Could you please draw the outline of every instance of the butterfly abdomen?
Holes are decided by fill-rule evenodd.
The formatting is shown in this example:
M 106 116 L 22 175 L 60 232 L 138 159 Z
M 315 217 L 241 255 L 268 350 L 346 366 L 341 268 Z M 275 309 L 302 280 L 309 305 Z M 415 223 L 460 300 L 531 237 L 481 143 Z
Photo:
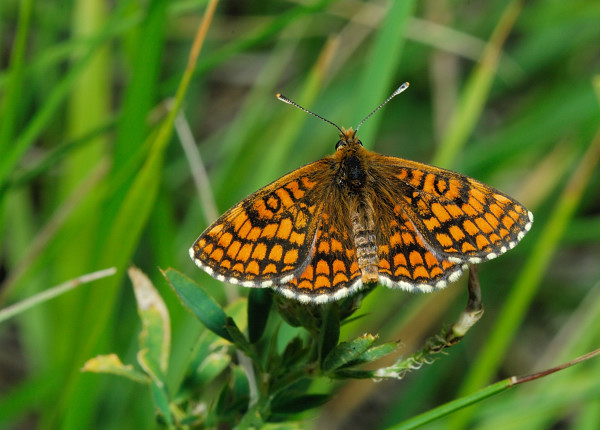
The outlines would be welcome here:
M 352 231 L 358 265 L 361 271 L 363 284 L 373 283 L 377 282 L 379 278 L 378 269 L 379 262 L 378 251 L 376 240 L 375 224 L 373 220 L 373 216 L 372 205 L 357 198 L 351 205 L 351 217 Z

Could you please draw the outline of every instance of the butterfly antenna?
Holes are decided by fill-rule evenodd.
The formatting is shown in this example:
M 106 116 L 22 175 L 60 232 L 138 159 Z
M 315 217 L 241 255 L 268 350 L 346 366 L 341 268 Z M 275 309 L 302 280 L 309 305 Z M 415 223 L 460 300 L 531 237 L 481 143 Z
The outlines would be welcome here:
M 404 91 L 409 87 L 409 84 L 410 83 L 406 82 L 401 85 L 382 103 L 369 114 L 360 122 L 356 128 L 356 132 L 358 132 L 358 130 L 365 121 L 386 104 L 392 99 L 396 96 Z
M 279 93 L 277 94 L 276 95 L 277 99 L 281 101 L 296 107 L 303 111 L 320 119 L 336 127 L 340 132 L 340 133 L 344 134 L 344 132 L 338 125 L 327 119 L 301 106 L 296 103 L 280 93 Z

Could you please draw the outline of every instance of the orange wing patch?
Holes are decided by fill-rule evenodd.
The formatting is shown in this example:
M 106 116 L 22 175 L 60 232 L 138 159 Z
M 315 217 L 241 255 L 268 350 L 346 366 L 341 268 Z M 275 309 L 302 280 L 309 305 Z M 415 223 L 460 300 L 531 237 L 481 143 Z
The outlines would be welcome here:
M 326 169 L 329 162 L 325 159 L 303 167 L 283 177 L 246 198 L 223 215 L 198 238 L 190 250 L 190 255 L 197 265 L 217 279 L 247 286 L 264 287 L 284 283 L 303 271 L 311 255 L 313 242 L 322 205 L 323 186 L 316 186 L 324 183 L 319 178 Z
M 388 244 L 379 246 L 379 275 L 381 283 L 392 288 L 398 287 L 410 291 L 422 291 L 427 292 L 443 288 L 458 279 L 466 265 L 457 264 L 440 258 L 432 252 L 429 246 L 424 242 L 415 226 L 405 213 L 401 211 L 397 214 L 389 212 L 381 218 L 384 218 L 389 227 L 380 233 L 379 242 Z M 380 208 L 384 215 L 387 208 Z
M 347 225 L 344 221 L 332 217 L 327 213 L 322 213 L 319 227 L 316 234 L 314 248 L 314 255 L 299 276 L 290 280 L 287 284 L 279 288 L 284 295 L 295 298 L 301 301 L 321 303 L 342 298 L 350 294 L 362 286 L 361 277 L 361 272 L 358 266 L 352 240 L 347 231 L 338 227 Z
M 491 187 L 460 174 L 415 162 L 392 157 L 376 156 L 379 162 L 387 164 L 389 168 L 381 172 L 381 182 L 395 189 L 400 196 L 397 202 L 388 202 L 387 205 L 394 207 L 394 212 L 397 216 L 401 210 L 410 221 L 425 247 L 431 250 L 439 259 L 459 263 L 470 263 L 475 264 L 497 257 L 515 246 L 530 228 L 533 220 L 532 214 L 521 204 Z M 391 241 L 395 240 L 392 234 Z

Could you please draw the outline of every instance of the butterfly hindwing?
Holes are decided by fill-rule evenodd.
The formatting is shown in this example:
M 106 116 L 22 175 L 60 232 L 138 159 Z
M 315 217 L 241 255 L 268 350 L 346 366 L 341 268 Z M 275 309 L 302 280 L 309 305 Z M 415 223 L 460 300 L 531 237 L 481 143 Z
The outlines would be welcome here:
M 380 213 L 388 212 L 383 218 L 389 219 L 388 226 L 385 232 L 380 234 L 379 244 L 379 267 L 380 283 L 392 288 L 398 287 L 410 291 L 430 292 L 436 289 L 440 289 L 457 280 L 464 268 L 461 264 L 450 262 L 434 252 L 422 238 L 414 224 L 402 210 L 395 213 L 390 213 L 392 208 L 388 206 L 379 208 Z
M 336 210 L 333 205 L 326 205 L 320 215 L 319 224 L 313 248 L 313 252 L 301 274 L 278 289 L 285 295 L 306 302 L 322 303 L 347 296 L 362 287 L 361 274 L 357 261 L 354 245 L 347 229 L 348 221 L 348 212 Z

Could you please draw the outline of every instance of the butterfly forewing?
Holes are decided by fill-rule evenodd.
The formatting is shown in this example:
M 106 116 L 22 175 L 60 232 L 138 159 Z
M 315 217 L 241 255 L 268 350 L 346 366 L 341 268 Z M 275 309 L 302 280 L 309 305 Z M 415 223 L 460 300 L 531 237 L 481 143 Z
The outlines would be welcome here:
M 433 251 L 437 257 L 455 262 L 477 263 L 494 258 L 514 247 L 531 227 L 533 216 L 524 206 L 497 190 L 468 177 L 446 170 L 402 159 L 377 155 L 387 167 L 384 171 L 388 185 L 397 191 L 395 212 L 401 211 L 413 224 L 429 249 Z
M 312 248 L 323 204 L 323 187 L 326 182 L 322 180 L 323 171 L 327 171 L 327 160 L 323 159 L 300 168 L 259 190 L 242 201 L 228 211 L 202 233 L 190 250 L 190 255 L 197 265 L 218 279 L 247 286 L 263 287 L 283 283 L 301 273 L 310 260 Z

